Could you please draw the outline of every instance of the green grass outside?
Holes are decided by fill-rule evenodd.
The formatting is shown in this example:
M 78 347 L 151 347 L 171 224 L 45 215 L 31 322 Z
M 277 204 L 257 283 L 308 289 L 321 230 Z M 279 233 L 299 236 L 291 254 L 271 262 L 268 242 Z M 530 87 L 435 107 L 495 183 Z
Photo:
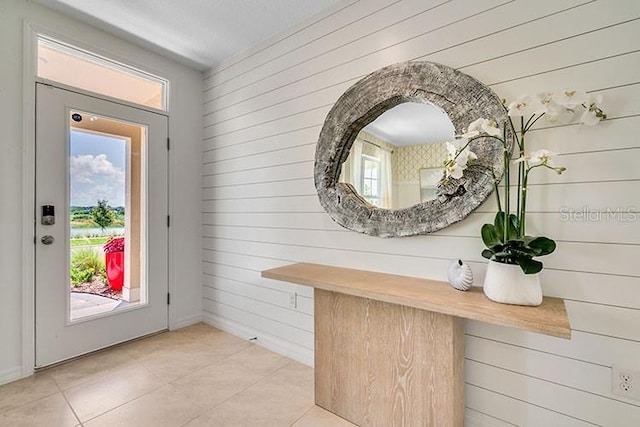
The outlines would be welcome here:
M 88 237 L 74 238 L 70 239 L 71 247 L 78 246 L 87 246 L 102 245 L 106 243 L 110 237 L 108 236 L 104 236 L 102 237 L 96 237 L 86 238 Z
M 71 220 L 70 222 L 71 228 L 83 229 L 84 228 L 95 228 L 99 226 L 92 220 Z M 116 218 L 113 223 L 108 226 L 116 228 L 119 227 L 124 227 L 124 219 Z

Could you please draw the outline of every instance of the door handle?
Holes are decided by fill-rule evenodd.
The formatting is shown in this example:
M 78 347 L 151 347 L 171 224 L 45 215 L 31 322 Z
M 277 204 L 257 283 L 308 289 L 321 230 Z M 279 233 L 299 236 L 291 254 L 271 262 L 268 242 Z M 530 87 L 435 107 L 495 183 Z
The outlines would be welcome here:
M 41 243 L 45 245 L 50 245 L 54 243 L 55 242 L 55 238 L 53 236 L 49 235 L 44 235 L 41 239 Z

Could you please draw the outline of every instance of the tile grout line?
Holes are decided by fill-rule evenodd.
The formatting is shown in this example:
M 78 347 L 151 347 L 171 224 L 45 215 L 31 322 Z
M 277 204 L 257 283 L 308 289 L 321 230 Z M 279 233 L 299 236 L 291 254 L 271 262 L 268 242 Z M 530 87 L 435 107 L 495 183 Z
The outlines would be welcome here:
M 295 421 L 288 426 L 291 427 L 292 427 L 303 418 L 309 414 L 314 408 L 315 407 L 315 403 L 313 403 L 311 407 L 303 414 L 295 420 L 293 420 Z
M 76 427 L 81 426 L 121 407 L 168 385 L 171 385 L 180 379 L 193 374 L 201 370 L 224 362 L 244 352 L 252 349 L 257 344 L 253 344 L 233 352 L 227 355 L 221 359 L 201 367 L 193 372 L 171 381 L 166 381 L 159 377 L 128 351 L 124 347 L 125 353 L 135 362 L 129 367 L 140 368 L 156 377 L 160 380 L 160 384 L 138 396 L 99 414 L 85 420 L 81 421 L 76 411 L 66 396 L 65 392 L 74 388 L 90 382 L 86 381 L 63 390 L 59 383 L 49 373 L 42 375 L 49 377 L 55 386 L 56 391 L 39 399 L 34 400 L 21 405 L 8 411 L 3 411 L 2 414 L 15 410 L 53 396 L 58 393 L 62 396 L 67 406 L 73 414 L 77 422 Z M 271 370 L 271 371 L 261 375 L 257 379 L 222 401 L 210 407 L 205 408 L 194 417 L 186 421 L 188 423 L 244 392 L 262 382 L 267 380 L 275 375 L 282 370 L 286 369 L 291 366 L 295 362 L 282 355 L 284 364 Z M 183 337 L 194 343 L 203 343 L 201 339 L 177 332 Z M 100 375 L 96 380 L 105 378 L 109 373 L 105 373 L 104 375 Z M 233 336 L 221 330 L 217 330 L 221 334 Z
M 86 420 L 83 422 L 88 422 L 96 419 L 125 405 L 137 400 L 166 386 L 169 385 L 178 380 L 194 373 L 209 366 L 212 366 L 219 362 L 215 362 L 209 365 L 204 366 L 192 373 L 188 374 L 183 377 L 178 378 L 172 381 L 166 381 L 149 369 L 144 365 L 143 361 L 139 360 L 129 353 L 127 352 L 128 355 L 134 359 L 137 365 L 159 379 L 162 384 L 144 393 L 118 405 L 108 410 Z M 185 338 L 196 343 L 200 342 L 195 338 L 193 338 L 180 332 L 176 331 L 174 332 L 181 334 L 183 338 Z M 166 331 L 161 333 L 152 335 L 153 336 L 157 336 L 170 331 Z M 219 361 L 224 360 L 232 355 L 230 355 Z M 127 343 L 126 342 L 124 346 L 125 348 Z M 237 352 L 232 354 L 237 354 Z M 81 384 L 86 384 L 86 382 Z
M 87 420 L 81 422 L 83 427 L 85 422 L 89 422 L 98 418 L 125 405 L 151 393 L 156 391 L 165 386 L 169 384 L 162 379 L 153 372 L 145 367 L 141 362 L 138 362 L 139 367 L 145 370 L 160 380 L 161 384 L 140 395 L 135 397 L 112 408 L 106 411 L 87 419 Z
M 49 375 L 48 376 L 50 377 L 57 389 L 57 391 L 46 395 L 39 398 L 22 403 L 17 406 L 13 407 L 9 407 L 9 409 L 0 410 L 0 415 L 2 415 L 15 411 L 28 405 L 36 403 L 53 396 L 58 393 L 63 394 L 63 391 L 55 379 Z M 30 377 L 26 377 L 15 381 L 16 382 L 31 378 L 38 374 L 34 374 Z M 15 382 L 9 382 L 11 383 L 3 384 L 0 388 L 7 386 Z
M 84 379 L 80 382 L 76 384 L 71 385 L 64 388 L 60 385 L 54 376 L 52 374 L 51 376 L 62 393 L 69 390 L 82 385 L 85 385 L 92 381 L 105 378 L 106 376 L 111 374 L 116 373 L 129 367 L 129 365 L 122 365 L 115 368 L 106 371 L 99 374 L 93 378 Z M 79 356 L 82 358 L 75 360 L 71 360 L 67 362 L 63 362 L 64 364 L 59 366 L 70 365 L 74 363 L 78 360 L 86 360 L 93 357 L 95 354 L 86 354 L 88 355 Z M 96 356 L 100 354 L 105 354 L 113 349 L 107 347 L 106 349 L 102 349 L 97 352 Z M 126 355 L 132 360 L 131 364 L 139 364 L 139 361 L 128 353 Z M 56 367 L 51 369 L 56 369 Z
M 65 401 L 67 405 L 67 406 L 72 412 L 77 421 L 80 426 L 82 426 L 84 425 L 82 421 L 80 419 L 78 415 L 75 410 L 70 403 L 67 398 L 63 391 L 60 392 L 60 393 L 62 397 Z
M 78 416 L 76 414 L 76 417 L 83 427 L 85 422 L 89 422 L 98 418 L 142 397 L 170 384 L 170 382 L 163 379 L 145 366 L 142 360 L 140 360 L 134 356 L 127 350 L 127 346 L 144 340 L 150 338 L 158 336 L 171 331 L 164 331 L 159 333 L 155 333 L 149 336 L 139 339 L 135 339 L 129 342 L 117 344 L 116 346 L 121 348 L 127 355 L 133 359 L 134 363 L 131 367 L 141 368 L 155 377 L 161 382 L 161 384 L 146 392 L 114 407 L 106 411 L 92 417 L 84 421 L 80 421 Z M 88 384 L 91 380 L 89 380 L 68 388 L 67 391 L 75 387 Z M 195 342 L 197 342 L 197 340 L 183 334 L 183 338 L 186 338 Z M 105 374 L 95 379 L 101 379 L 103 378 L 108 374 Z M 64 397 L 64 391 L 61 391 Z M 70 407 L 72 405 L 67 401 Z M 114 371 L 118 372 L 119 368 Z
M 248 385 L 242 389 L 216 404 L 204 410 L 197 415 L 193 418 L 190 419 L 180 427 L 185 426 L 210 411 L 220 406 L 240 394 L 259 383 L 271 377 L 276 373 L 282 369 L 286 367 L 292 363 L 291 360 L 281 367 L 274 370 L 263 377 Z M 232 356 L 248 350 L 250 347 L 239 351 L 219 361 L 226 360 Z

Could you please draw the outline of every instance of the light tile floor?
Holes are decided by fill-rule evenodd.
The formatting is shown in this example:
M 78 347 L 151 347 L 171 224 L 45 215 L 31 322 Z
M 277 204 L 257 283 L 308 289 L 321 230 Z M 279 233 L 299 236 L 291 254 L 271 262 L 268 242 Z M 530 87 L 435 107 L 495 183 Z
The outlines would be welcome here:
M 341 427 L 354 425 L 314 405 L 313 390 L 313 369 L 204 324 L 198 324 L 177 331 L 164 333 L 106 350 L 39 373 L 29 378 L 0 387 L 0 426 L 92 427 L 161 426 L 250 426 Z

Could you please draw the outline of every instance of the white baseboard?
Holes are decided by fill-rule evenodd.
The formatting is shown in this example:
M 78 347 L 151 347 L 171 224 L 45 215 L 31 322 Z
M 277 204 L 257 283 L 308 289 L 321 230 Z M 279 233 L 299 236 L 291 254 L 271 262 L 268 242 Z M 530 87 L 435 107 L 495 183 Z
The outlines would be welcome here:
M 230 334 L 246 339 L 257 337 L 255 343 L 275 352 L 290 358 L 313 368 L 314 358 L 313 350 L 291 343 L 276 337 L 240 324 L 228 319 L 209 313 L 205 313 L 203 321 L 208 324 Z
M 176 321 L 171 325 L 170 326 L 169 330 L 174 330 L 182 328 L 196 324 L 202 322 L 204 319 L 202 314 L 196 314 L 198 315 L 194 315 L 183 318 Z
M 313 361 L 314 357 L 313 350 L 296 345 L 276 337 L 269 335 L 233 321 L 210 313 L 205 313 L 202 320 L 204 323 L 241 338 L 246 339 L 257 337 L 256 344 L 260 345 L 270 350 L 283 355 L 306 365 L 313 367 Z M 514 425 L 502 421 L 498 419 L 467 408 L 465 411 L 465 418 L 464 425 L 467 427 L 511 427 Z
M 0 372 L 0 385 L 4 384 L 23 378 L 23 371 L 22 367 L 15 367 L 1 371 Z

